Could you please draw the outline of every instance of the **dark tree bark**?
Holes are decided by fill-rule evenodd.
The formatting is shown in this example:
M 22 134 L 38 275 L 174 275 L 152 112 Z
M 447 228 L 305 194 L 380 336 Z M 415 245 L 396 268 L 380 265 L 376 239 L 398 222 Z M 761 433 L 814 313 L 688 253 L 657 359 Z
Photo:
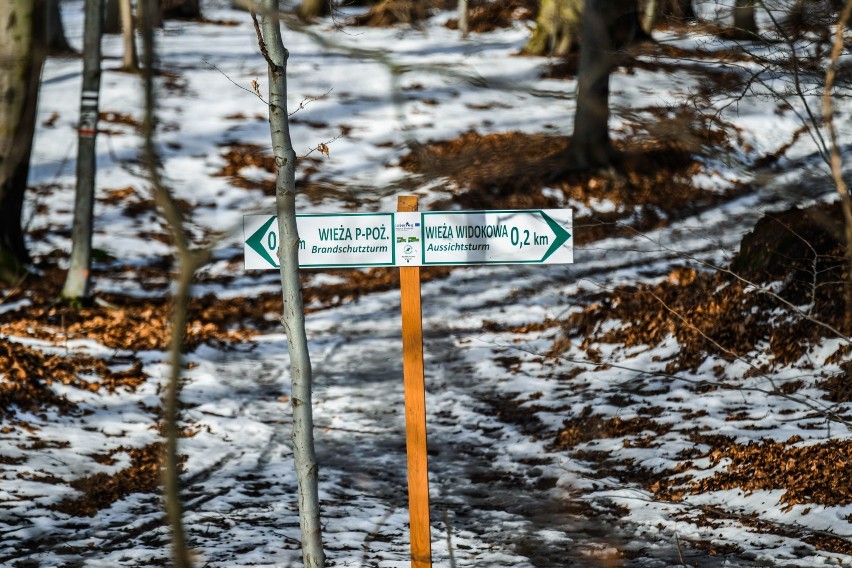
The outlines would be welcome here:
M 196 19 L 201 18 L 200 0 L 160 0 L 160 9 L 163 18 L 190 19 Z
M 640 25 L 636 4 L 631 0 L 586 0 L 582 23 L 577 103 L 572 141 L 568 151 L 569 169 L 590 169 L 612 165 L 617 162 L 618 156 L 610 142 L 608 127 L 609 109 L 608 104 L 610 74 L 617 61 L 617 51 L 649 38 Z
M 735 39 L 755 39 L 757 36 L 757 28 L 755 16 L 755 4 L 754 0 L 736 0 L 733 15 L 733 27 L 731 30 L 731 36 Z
M 118 34 L 122 32 L 121 21 L 120 0 L 105 0 L 103 27 L 103 34 Z
M 8 0 L 0 3 L 0 26 L 4 31 L 0 36 L 0 92 L 5 93 L 0 99 L 0 282 L 13 283 L 25 273 L 24 266 L 31 261 L 25 245 L 21 216 L 29 170 L 29 164 L 35 125 L 40 76 L 46 52 L 46 6 L 44 0 Z
M 75 53 L 74 49 L 69 44 L 66 37 L 62 20 L 59 0 L 48 0 L 47 5 L 47 37 L 48 51 L 50 55 L 65 55 Z

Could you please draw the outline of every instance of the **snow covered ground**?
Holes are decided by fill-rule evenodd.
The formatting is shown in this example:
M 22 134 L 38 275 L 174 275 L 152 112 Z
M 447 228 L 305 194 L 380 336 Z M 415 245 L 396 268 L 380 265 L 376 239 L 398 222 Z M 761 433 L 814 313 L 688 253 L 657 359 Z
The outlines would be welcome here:
M 600 336 L 626 322 L 610 321 L 565 343 L 559 323 L 589 307 L 595 293 L 666 281 L 677 269 L 725 266 L 762 213 L 833 197 L 809 136 L 795 137 L 799 107 L 779 110 L 775 101 L 749 96 L 721 113 L 739 137 L 730 154 L 707 157 L 692 184 L 712 192 L 746 187 L 734 196 L 646 232 L 622 233 L 577 245 L 574 265 L 462 268 L 423 284 L 433 554 L 435 566 L 807 566 L 852 565 L 852 499 L 783 501 L 785 490 L 743 487 L 690 491 L 735 462 L 712 455 L 722 435 L 737 448 L 774 441 L 799 449 L 837 443 L 834 477 L 848 476 L 849 403 L 826 403 L 821 382 L 842 372 L 848 338 L 830 338 L 808 345 L 799 361 L 768 364 L 761 346 L 733 360 L 724 353 L 709 353 L 698 367 L 670 372 L 667 366 L 684 348 L 672 334 L 656 346 L 607 343 Z M 399 165 L 410 141 L 448 140 L 465 132 L 570 135 L 575 81 L 540 78 L 547 59 L 516 56 L 529 34 L 524 24 L 463 39 L 444 25 L 448 11 L 417 28 L 348 28 L 326 19 L 309 29 L 331 42 L 375 52 L 375 57 L 320 45 L 308 35 L 287 30 L 289 89 L 293 135 L 304 181 L 299 212 L 393 211 L 400 193 L 417 193 L 424 209 L 458 189 L 446 180 L 415 178 Z M 114 372 L 131 371 L 138 360 L 144 380 L 133 388 L 104 389 L 56 379 L 47 389 L 71 403 L 1 411 L 0 564 L 12 566 L 149 566 L 168 562 L 168 536 L 157 491 L 121 474 L 156 469 L 156 461 L 143 451 L 158 441 L 159 397 L 168 369 L 161 349 L 126 349 L 65 330 L 65 323 L 46 320 L 23 332 L 0 329 L 0 339 L 46 356 L 99 358 Z M 291 445 L 287 338 L 267 325 L 245 343 L 205 342 L 188 353 L 183 393 L 186 523 L 198 566 L 293 566 L 301 564 Z M 390 289 L 313 307 L 307 322 L 315 376 L 314 393 L 324 536 L 330 566 L 408 567 L 406 471 L 398 290 Z M 258 189 L 271 175 L 255 163 L 238 172 L 256 188 L 239 187 L 223 174 L 225 151 L 238 145 L 268 146 L 267 106 L 250 91 L 253 79 L 266 91 L 266 72 L 249 15 L 212 1 L 204 5 L 207 22 L 168 22 L 158 37 L 161 80 L 159 133 L 166 181 L 189 211 L 193 233 L 199 240 L 226 233 L 195 294 L 250 303 L 277 288 L 277 274 L 242 271 L 242 215 L 273 210 L 273 198 Z M 95 246 L 102 264 L 95 292 L 154 299 L 167 293 L 167 274 L 150 269 L 171 253 L 139 162 L 140 80 L 115 69 L 120 65 L 121 38 L 106 37 L 101 103 L 106 119 L 99 140 Z M 81 60 L 51 58 L 44 71 L 27 213 L 30 248 L 37 259 L 69 251 Z M 613 77 L 613 131 L 625 139 L 648 107 L 677 107 L 700 88 L 700 75 L 638 67 Z M 66 30 L 73 45 L 81 46 L 82 1 L 63 2 Z M 85 513 L 75 509 L 74 500 L 101 484 L 116 496 Z M 588 217 L 618 209 L 617 202 L 563 202 Z M 842 142 L 852 134 L 849 101 L 840 97 L 836 114 Z M 666 30 L 654 37 L 677 48 L 705 41 Z M 30 300 L 9 296 L 0 303 L 0 314 L 26 313 Z M 784 149 L 777 169 L 753 169 L 754 158 Z M 310 273 L 307 287 L 344 281 L 339 275 Z M 396 79 L 377 55 L 411 68 Z M 682 487 L 663 474 L 679 466 Z M 98 371 L 78 377 L 97 384 Z M 328 157 L 312 149 L 327 143 Z

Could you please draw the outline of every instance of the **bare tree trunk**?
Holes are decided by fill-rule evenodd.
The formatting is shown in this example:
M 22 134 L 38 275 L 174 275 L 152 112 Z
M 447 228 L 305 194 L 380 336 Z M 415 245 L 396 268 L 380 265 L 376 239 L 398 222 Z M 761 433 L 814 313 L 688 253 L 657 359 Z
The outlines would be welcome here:
M 755 4 L 754 0 L 736 0 L 733 15 L 733 27 L 731 31 L 731 36 L 736 39 L 757 39 L 757 28 L 755 16 Z
M 52 55 L 63 55 L 75 53 L 67 40 L 64 29 L 61 13 L 59 0 L 48 0 L 47 5 L 47 41 L 48 53 Z
M 123 69 L 128 72 L 139 73 L 139 67 L 135 36 L 135 22 L 133 17 L 131 0 L 120 0 L 120 7 L 124 48 L 123 63 Z
M 65 300 L 76 302 L 87 300 L 91 295 L 91 275 L 93 220 L 96 168 L 96 141 L 99 107 L 98 103 L 101 72 L 101 38 L 103 15 L 103 0 L 85 0 L 85 24 L 83 54 L 83 70 L 78 139 L 75 204 L 72 232 L 72 248 L 69 269 L 61 296 Z
M 572 139 L 568 152 L 568 169 L 587 169 L 613 165 L 618 159 L 618 153 L 612 148 L 608 128 L 609 109 L 608 104 L 610 74 L 616 63 L 616 51 L 649 38 L 640 25 L 637 7 L 634 0 L 586 0 L 584 8 L 582 23 L 577 102 Z
M 304 20 L 311 21 L 317 18 L 329 15 L 331 12 L 329 2 L 329 0 L 302 0 L 302 1 L 297 11 L 298 16 Z
M 602 4 L 607 0 L 586 0 L 582 26 L 577 101 L 572 139 L 570 149 L 573 166 L 582 169 L 593 168 L 610 164 L 613 158 L 613 151 L 609 137 L 608 124 L 609 112 L 608 103 L 610 74 L 614 63 L 614 48 Z
M 164 399 L 164 419 L 165 441 L 163 477 L 163 491 L 167 518 L 171 529 L 172 559 L 174 568 L 192 568 L 192 561 L 186 539 L 183 521 L 183 507 L 180 492 L 178 441 L 179 437 L 178 406 L 182 357 L 181 352 L 185 334 L 189 286 L 195 270 L 205 262 L 204 255 L 191 249 L 178 209 L 160 179 L 158 167 L 159 160 L 154 145 L 155 105 L 154 82 L 154 37 L 153 30 L 159 18 L 158 6 L 154 0 L 141 0 L 140 13 L 143 48 L 143 77 L 145 112 L 143 127 L 144 137 L 143 159 L 150 175 L 156 199 L 168 222 L 180 257 L 180 274 L 173 309 L 170 355 L 171 371 Z
M 458 26 L 461 33 L 461 38 L 466 39 L 469 35 L 468 4 L 468 0 L 458 0 Z
M 844 23 L 849 22 L 852 15 L 852 0 L 847 0 L 838 22 L 829 63 L 826 73 L 823 102 L 824 106 L 824 115 L 830 142 L 830 166 L 834 182 L 840 196 L 841 206 L 845 223 L 846 267 L 844 332 L 852 336 L 852 196 L 843 178 L 841 153 L 837 143 L 837 137 L 834 125 L 831 92 L 837 73 L 838 61 L 843 50 L 844 38 Z
M 563 56 L 576 50 L 580 42 L 583 8 L 583 0 L 542 0 L 539 14 L 536 20 L 536 25 L 529 40 L 523 49 L 524 53 L 532 55 L 546 55 Z
M 160 11 L 163 18 L 194 19 L 201 18 L 200 0 L 160 0 Z
M 0 126 L 0 282 L 15 283 L 25 272 L 24 266 L 31 261 L 25 245 L 21 219 L 35 125 L 41 69 L 46 55 L 45 4 L 40 0 L 7 0 L 0 3 L 0 61 Z
M 698 18 L 695 13 L 692 0 L 665 0 L 658 6 L 659 14 L 663 19 L 685 22 L 694 21 Z
M 116 34 L 121 33 L 121 17 L 120 0 L 106 0 L 104 11 L 103 34 Z M 147 0 L 140 0 L 141 3 Z
M 284 309 L 282 320 L 287 337 L 291 366 L 291 402 L 293 409 L 293 429 L 292 438 L 299 496 L 299 511 L 304 567 L 309 568 L 321 568 L 325 562 L 320 523 L 318 489 L 318 467 L 314 448 L 311 387 L 312 372 L 307 343 L 298 259 L 299 241 L 296 224 L 295 201 L 295 177 L 296 157 L 290 136 L 287 107 L 287 86 L 286 69 L 288 53 L 283 44 L 278 17 L 279 0 L 264 0 L 265 12 L 262 19 L 262 32 L 253 13 L 260 48 L 268 64 L 269 90 L 269 118 L 273 151 L 277 168 L 276 189 L 276 203 L 280 238 L 279 257 Z
M 645 32 L 650 34 L 654 28 L 660 8 L 658 0 L 648 0 L 645 2 L 642 22 L 642 27 Z

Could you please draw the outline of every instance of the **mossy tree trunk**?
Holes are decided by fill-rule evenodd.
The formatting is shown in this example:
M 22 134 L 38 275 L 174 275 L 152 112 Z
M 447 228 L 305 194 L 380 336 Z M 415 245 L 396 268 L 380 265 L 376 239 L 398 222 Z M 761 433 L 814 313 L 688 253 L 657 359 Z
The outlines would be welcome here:
M 5 95 L 0 98 L 0 282 L 12 283 L 25 273 L 24 267 L 30 260 L 25 244 L 21 219 L 35 125 L 40 76 L 46 52 L 46 3 L 42 0 L 6 0 L 0 3 L 0 27 L 4 31 L 0 36 L 0 91 Z
M 297 12 L 300 18 L 309 21 L 313 20 L 317 18 L 329 15 L 331 13 L 330 0 L 302 0 Z
M 540 9 L 532 35 L 522 52 L 531 55 L 547 55 L 562 56 L 575 51 L 579 47 L 583 6 L 583 0 L 542 0 Z

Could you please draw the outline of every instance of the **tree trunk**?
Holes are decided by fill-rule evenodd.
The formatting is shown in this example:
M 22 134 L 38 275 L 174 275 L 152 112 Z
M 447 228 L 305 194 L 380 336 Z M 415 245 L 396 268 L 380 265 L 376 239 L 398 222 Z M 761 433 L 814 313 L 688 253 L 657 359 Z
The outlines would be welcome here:
M 163 18 L 192 19 L 197 19 L 201 18 L 200 0 L 160 0 L 160 10 Z
M 642 23 L 643 30 L 647 33 L 651 33 L 655 26 L 660 9 L 659 0 L 647 0 L 644 4 Z
M 98 102 L 101 76 L 101 39 L 103 16 L 103 0 L 86 0 L 85 11 L 82 87 L 78 131 L 77 173 L 74 215 L 72 229 L 72 249 L 69 269 L 61 295 L 63 299 L 77 302 L 91 298 L 91 278 L 93 215 L 96 168 L 96 139 L 99 110 Z
M 458 24 L 459 30 L 463 39 L 467 39 L 469 35 L 469 21 L 468 17 L 469 13 L 468 0 L 458 0 Z
M 315 20 L 317 18 L 326 16 L 331 13 L 329 2 L 329 0 L 302 0 L 302 1 L 297 11 L 298 16 L 304 20 L 309 21 Z
M 660 17 L 666 20 L 670 20 L 682 22 L 691 22 L 697 19 L 692 0 L 664 0 L 660 6 Z
M 755 5 L 754 0 L 736 0 L 733 15 L 733 27 L 731 31 L 731 37 L 735 39 L 756 39 L 757 35 L 757 27 L 755 17 Z
M 134 73 L 139 73 L 139 68 L 138 57 L 135 38 L 135 22 L 133 17 L 131 0 L 120 0 L 120 6 L 124 49 L 123 62 L 122 68 L 126 71 Z
M 840 196 L 841 209 L 843 213 L 844 221 L 846 272 L 846 280 L 844 288 L 845 306 L 844 331 L 848 336 L 852 335 L 852 194 L 843 176 L 842 155 L 834 122 L 834 116 L 832 100 L 832 91 L 837 75 L 840 58 L 843 52 L 844 44 L 844 25 L 852 21 L 852 0 L 846 0 L 844 7 L 841 12 L 833 41 L 829 63 L 826 74 L 823 96 L 823 111 L 830 142 L 830 167 L 834 183 Z
M 165 390 L 163 414 L 165 444 L 162 474 L 166 515 L 171 532 L 171 555 L 173 568 L 191 568 L 193 564 L 183 522 L 183 505 L 180 493 L 180 474 L 178 449 L 179 431 L 179 396 L 182 362 L 181 351 L 185 336 L 189 286 L 196 269 L 202 265 L 203 258 L 191 248 L 176 207 L 162 183 L 158 169 L 159 161 L 154 143 L 154 131 L 156 120 L 154 87 L 155 61 L 154 28 L 159 18 L 158 4 L 150 0 L 142 0 L 139 5 L 140 29 L 143 48 L 143 86 L 145 106 L 143 125 L 143 159 L 152 183 L 155 197 L 168 223 L 178 250 L 180 261 L 180 274 L 174 301 L 171 336 L 170 359 L 170 376 Z
M 64 30 L 59 2 L 59 0 L 47 0 L 47 35 L 48 53 L 51 55 L 63 55 L 76 53 L 68 42 Z
M 568 151 L 569 169 L 588 169 L 613 165 L 618 157 L 611 144 L 608 129 L 608 102 L 610 73 L 616 63 L 616 51 L 649 38 L 640 25 L 637 7 L 633 0 L 586 0 L 582 24 L 577 103 L 572 141 Z
M 105 0 L 106 4 L 104 9 L 103 32 L 105 34 L 118 34 L 122 32 L 120 0 Z
M 529 41 L 523 49 L 524 53 L 532 55 L 546 55 L 563 56 L 575 51 L 579 45 L 583 6 L 583 0 L 542 0 L 540 9 L 536 24 Z
M 586 169 L 609 165 L 613 158 L 613 151 L 609 137 L 608 124 L 609 111 L 608 107 L 609 79 L 614 62 L 614 47 L 603 4 L 608 0 L 586 0 L 581 36 L 580 60 L 578 74 L 578 88 L 573 135 L 569 150 L 572 168 Z
M 0 97 L 0 282 L 13 283 L 25 273 L 24 266 L 31 261 L 25 245 L 21 219 L 35 125 L 40 75 L 46 53 L 45 4 L 40 0 L 7 0 L 0 3 L 0 27 L 4 30 L 0 37 L 0 92 L 5 96 Z
M 286 69 L 288 54 L 281 37 L 280 22 L 275 16 L 279 8 L 279 0 L 264 0 L 266 11 L 262 19 L 262 35 L 259 39 L 261 50 L 267 60 L 269 83 L 269 118 L 273 151 L 277 168 L 276 189 L 276 204 L 280 237 L 279 257 L 284 309 L 282 320 L 287 337 L 291 366 L 291 402 L 293 410 L 293 429 L 292 438 L 299 496 L 299 511 L 304 567 L 309 568 L 321 568 L 325 562 L 320 523 L 318 489 L 318 468 L 314 449 L 312 407 L 312 372 L 307 343 L 298 261 L 299 240 L 296 223 L 295 204 L 295 177 L 296 157 L 290 136 L 287 107 L 287 86 Z

